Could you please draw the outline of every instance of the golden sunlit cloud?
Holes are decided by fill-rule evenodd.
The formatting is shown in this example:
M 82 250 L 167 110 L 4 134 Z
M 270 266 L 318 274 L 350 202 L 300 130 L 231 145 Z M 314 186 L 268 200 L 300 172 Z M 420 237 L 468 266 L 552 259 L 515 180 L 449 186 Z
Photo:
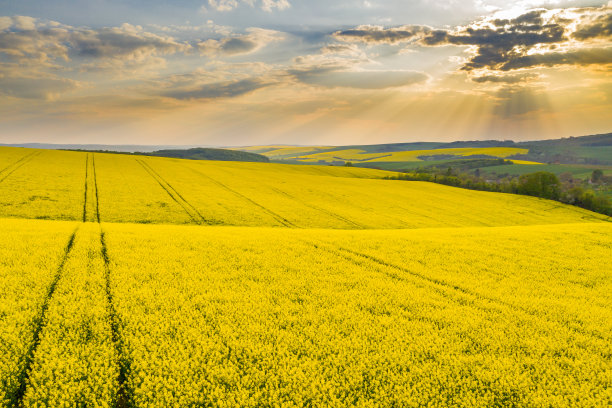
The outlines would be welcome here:
M 407 141 L 505 138 L 519 140 L 608 132 L 612 123 L 612 88 L 609 74 L 612 63 L 612 7 L 534 8 L 526 3 L 507 11 L 491 5 L 491 13 L 454 27 L 417 24 L 386 26 L 379 23 L 359 24 L 352 28 L 305 31 L 265 27 L 233 27 L 208 21 L 203 25 L 122 24 L 98 27 L 72 25 L 39 17 L 21 16 L 0 17 L 0 78 L 1 142 L 35 141 L 120 143 L 128 134 L 132 143 L 234 145 L 274 143 L 309 144 L 375 143 Z M 295 8 L 285 1 L 242 2 L 238 1 L 210 1 L 203 13 L 213 10 L 230 15 L 246 7 L 261 11 L 272 18 Z

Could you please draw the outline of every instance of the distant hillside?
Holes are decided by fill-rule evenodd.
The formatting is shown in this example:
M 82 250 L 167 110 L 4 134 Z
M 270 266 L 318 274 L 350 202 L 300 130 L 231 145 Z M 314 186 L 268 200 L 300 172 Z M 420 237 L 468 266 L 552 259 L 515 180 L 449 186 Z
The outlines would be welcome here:
M 235 161 L 250 162 L 264 162 L 266 163 L 270 161 L 268 157 L 258 154 L 248 152 L 233 150 L 210 148 L 171 149 L 151 151 L 138 151 L 132 152 L 78 148 L 80 149 L 60 149 L 65 150 L 81 152 L 101 153 L 114 154 L 149 156 L 175 158 L 193 160 Z
M 612 165 L 612 133 L 605 134 L 538 141 L 517 143 L 517 146 L 526 147 L 529 149 L 529 153 L 520 157 L 522 159 L 554 164 L 579 164 L 602 165 Z
M 0 146 L 15 147 L 21 147 L 41 149 L 62 150 L 75 150 L 84 151 L 107 152 L 127 153 L 140 152 L 151 152 L 163 149 L 186 149 L 198 147 L 198 145 L 137 145 L 133 144 L 127 145 L 90 144 L 61 144 L 39 143 L 24 143 L 8 144 L 0 143 Z
M 367 145 L 323 146 L 253 146 L 232 148 L 236 150 L 261 153 L 274 161 L 288 163 L 342 165 L 350 162 L 354 165 L 392 170 L 400 170 L 415 166 L 417 162 L 424 160 L 453 160 L 495 158 L 511 159 L 520 164 L 559 164 L 588 166 L 593 165 L 603 166 L 612 165 L 612 133 L 604 134 L 536 141 L 515 142 L 511 140 L 486 140 L 443 142 L 429 142 L 395 143 Z
M 580 208 L 527 196 L 515 196 L 456 188 L 431 183 L 384 180 L 395 173 L 352 167 L 291 165 L 271 163 L 253 163 L 231 161 L 181 160 L 145 155 L 43 150 L 0 147 L 0 217 L 95 221 L 99 219 L 105 222 L 185 224 L 219 226 L 223 225 L 261 227 L 354 229 L 434 228 L 472 226 L 510 226 L 597 222 L 607 218 Z
M 269 158 L 259 154 L 235 150 L 220 149 L 212 148 L 191 148 L 193 149 L 173 150 L 160 150 L 149 153 L 145 155 L 153 156 L 175 158 L 197 160 L 237 161 L 252 162 L 269 162 Z

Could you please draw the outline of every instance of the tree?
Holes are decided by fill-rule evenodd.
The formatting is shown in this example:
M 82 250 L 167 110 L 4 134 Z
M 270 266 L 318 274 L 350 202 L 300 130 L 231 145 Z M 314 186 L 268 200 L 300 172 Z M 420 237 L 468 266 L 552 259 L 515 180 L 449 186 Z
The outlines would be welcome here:
M 559 180 L 555 174 L 548 172 L 537 172 L 523 175 L 519 179 L 519 193 L 529 195 L 556 200 L 559 198 L 561 190 Z
M 603 171 L 600 169 L 595 169 L 597 170 L 593 170 L 591 177 L 591 182 L 594 183 L 598 183 L 602 181 L 603 181 Z

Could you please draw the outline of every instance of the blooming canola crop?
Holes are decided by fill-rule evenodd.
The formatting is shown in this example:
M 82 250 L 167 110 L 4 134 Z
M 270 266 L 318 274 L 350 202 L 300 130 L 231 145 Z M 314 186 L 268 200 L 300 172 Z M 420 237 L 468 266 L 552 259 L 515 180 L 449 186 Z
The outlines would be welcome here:
M 174 406 L 381 406 L 447 406 L 453 403 L 463 406 L 597 406 L 612 399 L 609 386 L 612 375 L 610 363 L 611 279 L 601 260 L 612 246 L 612 226 L 606 223 L 490 228 L 439 229 L 380 231 L 338 231 L 236 227 L 216 227 L 87 223 L 80 227 L 56 290 L 51 299 L 26 386 L 24 401 L 31 407 L 49 400 L 68 405 L 95 400 L 100 407 L 114 404 L 120 387 L 134 407 Z M 15 220 L 2 220 L 14 240 L 20 235 Z M 105 297 L 103 253 L 108 257 L 108 290 L 112 297 Z M 43 235 L 36 220 L 18 221 Z M 129 368 L 123 381 L 118 374 L 123 360 Z M 112 309 L 117 316 L 117 336 L 113 337 Z M 105 251 L 101 248 L 100 227 L 104 233 Z M 584 242 L 576 247 L 575 236 Z M 539 256 L 540 262 L 525 261 Z M 548 240 L 554 234 L 555 246 Z M 497 256 L 502 249 L 508 256 Z
M 612 249 L 612 225 L 605 217 L 578 208 L 529 197 L 469 191 L 434 184 L 379 179 L 384 172 L 361 169 L 246 163 L 201 162 L 96 153 L 11 150 L 0 162 L 9 174 L 0 184 L 0 290 L 0 407 L 193 407 L 302 407 L 317 406 L 340 407 L 506 407 L 595 407 L 612 405 L 612 276 L 608 263 Z

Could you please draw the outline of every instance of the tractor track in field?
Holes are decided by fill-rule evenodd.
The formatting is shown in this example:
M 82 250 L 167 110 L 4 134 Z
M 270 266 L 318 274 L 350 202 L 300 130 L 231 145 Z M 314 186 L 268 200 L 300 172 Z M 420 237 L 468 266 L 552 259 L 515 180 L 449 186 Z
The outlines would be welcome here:
M 13 166 L 14 166 L 25 160 L 31 156 L 37 153 L 38 152 L 31 152 L 33 153 L 26 154 L 14 162 L 11 163 L 7 166 L 0 170 L 0 175 L 5 172 L 10 168 Z
M 187 168 L 198 174 L 205 177 L 215 184 L 228 191 L 232 193 L 238 197 L 252 204 L 261 209 L 277 221 L 284 226 L 288 227 L 299 228 L 290 221 L 275 212 L 260 204 L 243 194 L 233 189 L 221 182 L 200 171 L 190 167 Z
M 298 203 L 314 210 L 320 212 L 347 224 L 358 229 L 365 229 L 366 227 L 362 225 L 348 219 L 336 213 L 305 202 L 301 201 L 297 199 L 291 195 L 277 188 L 272 187 L 270 188 L 278 194 L 283 195 Z
M 139 159 L 135 159 L 147 172 L 177 204 L 181 206 L 185 212 L 196 224 L 200 225 L 203 223 L 210 225 L 214 224 L 213 222 L 207 219 L 191 204 L 169 183 L 154 170 L 150 165 Z
M 18 376 L 18 387 L 12 396 L 9 396 L 12 406 L 20 408 L 23 407 L 23 401 L 28 383 L 31 370 L 35 354 L 41 340 L 41 333 L 44 327 L 46 319 L 46 314 L 51 300 L 61 278 L 64 267 L 69 257 L 74 244 L 75 239 L 79 226 L 72 233 L 66 246 L 61 260 L 54 277 L 49 287 L 40 311 L 38 315 L 33 322 L 34 329 L 33 333 L 32 344 L 23 359 L 22 369 Z
M 82 217 L 82 222 L 86 222 L 87 220 L 87 204 L 88 182 L 88 178 L 89 158 L 90 154 L 86 152 L 85 173 L 84 194 L 83 210 Z
M 98 223 L 102 222 L 101 221 L 99 209 L 99 196 L 97 180 L 95 161 L 95 154 L 92 154 L 92 159 L 93 177 L 94 183 L 95 205 L 95 212 L 97 224 Z
M 312 242 L 314 241 L 302 240 L 305 242 L 334 255 L 345 259 L 359 266 L 359 263 L 354 259 L 357 257 L 382 267 L 391 268 L 407 274 L 423 282 L 425 282 L 443 296 L 461 304 L 469 305 L 488 312 L 495 310 L 481 305 L 477 305 L 474 300 L 468 300 L 464 299 L 460 300 L 449 295 L 448 291 L 459 293 L 477 300 L 483 300 L 491 304 L 496 304 L 512 310 L 521 313 L 544 320 L 585 336 L 605 341 L 611 340 L 600 333 L 594 331 L 573 326 L 564 321 L 549 317 L 533 310 L 492 297 L 487 296 L 468 289 L 445 281 L 440 279 L 430 277 L 401 266 L 390 263 L 376 257 L 339 246 L 336 246 L 337 250 L 331 249 L 328 243 L 322 241 Z M 382 270 L 380 271 L 393 279 L 409 282 L 406 278 L 397 274 Z M 586 346 L 580 346 L 582 349 Z
M 111 336 L 115 351 L 118 357 L 119 371 L 117 397 L 114 406 L 117 408 L 127 408 L 133 406 L 133 393 L 128 384 L 127 378 L 131 369 L 131 361 L 128 357 L 120 331 L 121 321 L 114 305 L 114 298 L 112 293 L 110 260 L 108 255 L 108 251 L 105 239 L 105 235 L 100 226 L 100 238 L 101 252 L 104 263 L 105 291 L 107 306 L 111 328 Z
M 111 330 L 111 337 L 118 360 L 119 369 L 117 394 L 114 403 L 114 408 L 127 408 L 133 406 L 133 392 L 129 387 L 127 379 L 131 366 L 131 362 L 127 355 L 123 341 L 120 332 L 121 321 L 114 304 L 114 297 L 112 292 L 110 259 L 108 253 L 108 249 L 105 238 L 105 234 L 102 229 L 99 207 L 99 194 L 95 161 L 95 154 L 91 155 L 93 182 L 93 189 L 95 200 L 95 220 L 99 224 L 100 232 L 100 250 L 104 266 L 105 295 L 107 303 L 107 307 Z
M 463 306 L 470 306 L 486 312 L 501 312 L 497 309 L 476 304 L 474 300 L 470 299 L 453 297 L 448 291 L 446 285 L 441 285 L 421 276 L 420 274 L 416 274 L 416 280 L 411 280 L 404 276 L 380 268 L 382 267 L 389 267 L 388 263 L 372 262 L 371 257 L 339 247 L 332 248 L 330 244 L 320 241 L 315 242 L 308 240 L 301 241 L 318 249 L 323 250 L 339 258 L 341 258 L 363 269 L 364 263 L 374 263 L 378 268 L 378 273 L 385 275 L 393 280 L 418 285 L 418 281 L 424 282 L 430 288 L 443 297 Z M 411 277 L 415 278 L 415 273 L 403 268 L 398 268 L 403 272 L 407 272 Z M 361 263 L 356 258 L 362 259 Z M 467 294 L 463 291 L 463 295 Z
M 30 161 L 36 156 L 40 155 L 43 152 L 34 152 L 30 154 L 23 157 L 0 171 L 0 183 L 1 183 L 16 171 Z

